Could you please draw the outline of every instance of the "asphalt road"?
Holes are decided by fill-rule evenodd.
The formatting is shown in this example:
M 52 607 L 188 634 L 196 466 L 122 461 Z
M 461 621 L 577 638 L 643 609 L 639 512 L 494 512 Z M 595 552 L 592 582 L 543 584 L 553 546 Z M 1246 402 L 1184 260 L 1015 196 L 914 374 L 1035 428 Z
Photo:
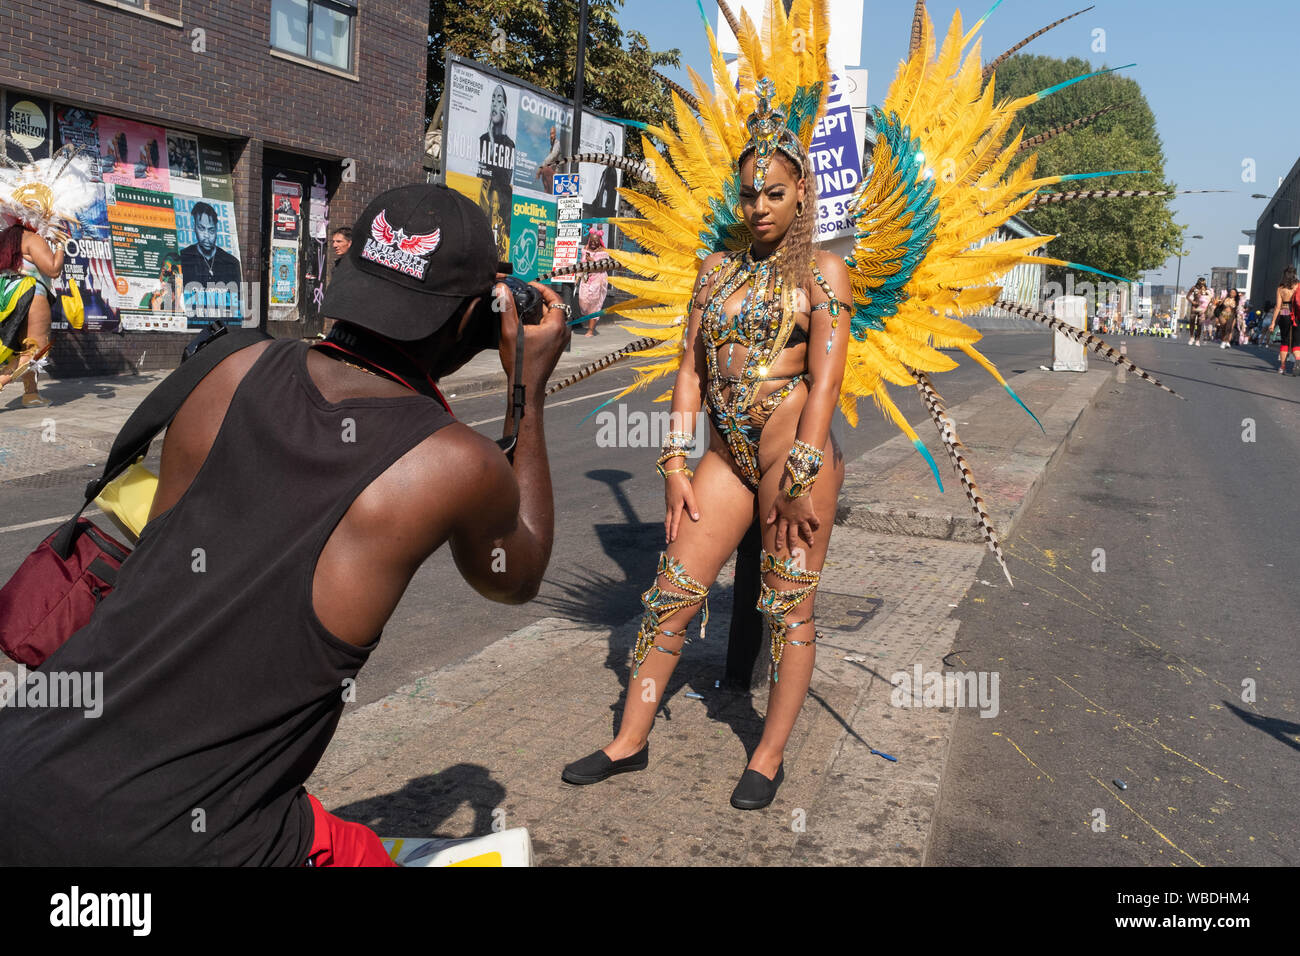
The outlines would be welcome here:
M 447 552 L 436 553 L 415 576 L 357 684 L 357 706 L 371 702 L 437 668 L 460 661 L 507 634 L 545 617 L 557 616 L 600 625 L 625 621 L 640 613 L 639 596 L 651 580 L 662 543 L 662 483 L 652 466 L 661 438 L 628 429 L 621 447 L 600 447 L 598 421 L 581 419 L 632 379 L 630 370 L 615 368 L 555 396 L 547 414 L 547 437 L 556 497 L 557 533 L 550 567 L 538 598 L 524 606 L 497 605 L 482 599 L 460 579 Z M 0 527 L 69 514 L 96 468 L 87 467 L 0 483 Z M 980 347 L 1007 377 L 1051 361 L 1050 333 L 990 333 Z M 838 414 L 834 428 L 850 461 L 898 433 L 867 400 L 859 406 L 860 427 L 850 429 Z M 493 437 L 499 436 L 504 393 L 483 393 L 450 401 L 459 418 Z M 958 354 L 962 367 L 937 377 L 936 383 L 951 406 L 994 384 L 984 371 Z M 51 527 L 0 533 L 0 574 L 9 575 Z M 637 413 L 667 411 L 667 405 L 651 402 L 662 389 L 632 396 L 624 402 L 629 426 Z M 922 427 L 928 418 L 913 390 L 892 389 L 896 401 L 913 422 Z M 608 406 L 617 421 L 618 406 Z
M 1008 589 L 990 559 L 958 612 L 962 622 L 949 663 L 952 670 L 1000 672 L 1000 713 L 991 719 L 960 709 L 928 860 L 931 865 L 1296 865 L 1300 846 L 1294 819 L 1300 783 L 1300 657 L 1300 550 L 1297 491 L 1300 487 L 1300 379 L 1276 375 L 1276 353 L 1251 348 L 1226 350 L 1137 338 L 1128 342 L 1131 358 L 1189 399 L 1183 403 L 1135 378 L 1107 389 L 1076 431 L 1064 459 L 1007 546 L 1015 590 Z

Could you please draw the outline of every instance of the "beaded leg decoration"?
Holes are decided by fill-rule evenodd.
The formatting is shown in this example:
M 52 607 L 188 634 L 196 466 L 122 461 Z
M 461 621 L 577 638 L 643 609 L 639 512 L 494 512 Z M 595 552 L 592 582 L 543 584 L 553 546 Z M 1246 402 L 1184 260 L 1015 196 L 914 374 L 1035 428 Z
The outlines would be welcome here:
M 815 633 L 808 641 L 789 640 L 786 635 L 791 630 L 811 622 L 785 622 L 786 615 L 816 590 L 820 580 L 820 572 L 804 570 L 795 566 L 792 558 L 780 560 L 763 549 L 760 561 L 760 572 L 764 574 L 771 573 L 782 579 L 802 586 L 787 590 L 778 590 L 762 582 L 757 608 L 767 620 L 771 633 L 771 655 L 773 663 L 773 682 L 779 682 L 779 666 L 785 645 L 806 646 L 816 643 Z
M 700 636 L 703 640 L 708 620 L 707 594 L 709 589 L 688 575 L 679 560 L 667 558 L 666 553 L 661 553 L 656 574 L 665 576 L 674 587 L 685 593 L 676 593 L 662 589 L 658 583 L 642 594 L 642 603 L 645 610 L 640 626 L 634 653 L 635 664 L 632 674 L 633 679 L 637 676 L 640 668 L 651 649 L 679 657 L 682 651 L 665 648 L 654 642 L 661 635 L 674 637 L 685 636 L 685 628 L 677 632 L 661 629 L 661 622 L 681 609 L 703 603 L 704 610 Z

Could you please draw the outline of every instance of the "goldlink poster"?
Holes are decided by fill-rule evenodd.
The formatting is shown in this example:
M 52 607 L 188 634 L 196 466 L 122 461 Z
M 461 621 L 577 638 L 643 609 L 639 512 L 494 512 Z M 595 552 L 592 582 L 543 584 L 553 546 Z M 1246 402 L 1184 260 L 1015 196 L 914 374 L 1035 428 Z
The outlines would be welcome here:
M 557 230 L 553 164 L 571 153 L 573 111 L 570 103 L 514 79 L 453 57 L 448 64 L 448 97 L 444 133 L 446 148 L 445 184 L 470 198 L 484 210 L 492 226 L 501 260 L 510 262 L 516 276 L 529 280 L 550 269 Z M 619 172 L 592 164 L 581 165 L 584 216 L 616 216 Z M 584 112 L 581 151 L 622 154 L 625 133 L 619 125 Z
M 183 301 L 183 281 L 172 194 L 110 184 L 108 188 L 107 212 L 112 242 L 121 324 L 123 329 L 184 331 L 187 327 Z

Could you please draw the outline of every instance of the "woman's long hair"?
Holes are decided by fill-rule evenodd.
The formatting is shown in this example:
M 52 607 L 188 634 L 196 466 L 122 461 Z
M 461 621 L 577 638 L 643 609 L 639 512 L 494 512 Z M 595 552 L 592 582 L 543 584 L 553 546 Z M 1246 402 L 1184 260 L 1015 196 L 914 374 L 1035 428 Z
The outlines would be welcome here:
M 22 243 L 24 232 L 24 226 L 19 221 L 0 232 L 0 273 L 18 273 L 23 271 Z
M 806 192 L 803 202 L 803 212 L 794 219 L 775 251 L 777 270 L 787 290 L 792 293 L 796 289 L 801 289 L 811 280 L 811 267 L 813 260 L 813 239 L 815 231 L 817 214 L 817 199 L 816 178 L 810 171 L 811 164 L 806 152 L 799 143 L 796 148 L 802 169 L 796 168 L 794 163 L 783 153 L 778 151 L 775 155 L 788 166 L 794 176 L 804 180 Z M 737 164 L 738 170 L 746 158 L 754 153 L 753 147 L 742 152 Z
M 1287 266 L 1283 271 L 1280 283 L 1280 287 L 1289 289 L 1294 288 L 1297 284 L 1297 269 L 1293 266 Z

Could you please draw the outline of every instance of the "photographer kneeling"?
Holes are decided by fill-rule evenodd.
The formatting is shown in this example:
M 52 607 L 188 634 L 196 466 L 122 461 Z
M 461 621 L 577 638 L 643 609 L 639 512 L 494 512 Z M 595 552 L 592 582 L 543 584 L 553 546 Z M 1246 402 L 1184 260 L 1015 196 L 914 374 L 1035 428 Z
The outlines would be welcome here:
M 541 321 L 521 327 L 512 296 L 494 282 L 497 254 L 489 223 L 474 203 L 443 187 L 418 185 L 383 193 L 357 222 L 349 264 L 330 287 L 321 311 L 339 321 L 326 343 L 281 339 L 244 348 L 222 361 L 189 396 L 166 433 L 158 491 L 137 548 L 122 566 L 117 586 L 90 620 L 44 663 L 49 672 L 103 672 L 102 719 L 59 708 L 0 709 L 0 818 L 12 822 L 0 844 L 0 863 L 37 865 L 383 865 L 389 862 L 375 833 L 329 815 L 303 788 L 336 729 L 345 695 L 421 562 L 447 542 L 464 579 L 491 600 L 519 604 L 537 594 L 553 544 L 553 501 L 542 424 L 542 390 L 570 335 L 556 293 L 539 285 Z M 514 441 L 512 462 L 499 446 L 456 421 L 433 383 L 497 342 L 508 378 L 506 433 Z M 506 549 L 505 571 L 493 571 L 495 548 Z

